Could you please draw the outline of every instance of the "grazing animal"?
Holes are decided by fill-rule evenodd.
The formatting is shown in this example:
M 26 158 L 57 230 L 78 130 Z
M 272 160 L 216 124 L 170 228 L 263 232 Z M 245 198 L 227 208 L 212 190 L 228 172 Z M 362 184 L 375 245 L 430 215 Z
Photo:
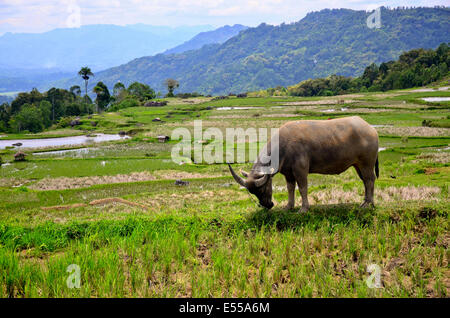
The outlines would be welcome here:
M 284 175 L 287 183 L 288 195 L 288 202 L 286 209 L 293 209 L 295 204 L 295 188 L 297 183 L 302 199 L 302 206 L 300 212 L 306 212 L 309 208 L 307 193 L 307 178 L 309 173 L 330 174 L 339 174 L 353 166 L 364 183 L 365 189 L 365 199 L 360 207 L 366 207 L 373 204 L 374 186 L 375 179 L 379 176 L 378 149 L 378 135 L 376 130 L 360 117 L 355 116 L 329 120 L 308 120 L 292 121 L 285 124 L 278 130 L 279 144 L 279 166 L 271 173 L 262 173 L 262 168 L 270 164 L 263 164 L 261 152 L 254 164 L 250 173 L 241 172 L 245 179 L 237 175 L 229 164 L 230 171 L 235 180 L 258 198 L 260 205 L 269 209 L 273 207 L 272 196 L 272 177 L 278 172 Z M 267 143 L 268 155 L 270 155 L 271 143 L 275 141 L 273 139 Z

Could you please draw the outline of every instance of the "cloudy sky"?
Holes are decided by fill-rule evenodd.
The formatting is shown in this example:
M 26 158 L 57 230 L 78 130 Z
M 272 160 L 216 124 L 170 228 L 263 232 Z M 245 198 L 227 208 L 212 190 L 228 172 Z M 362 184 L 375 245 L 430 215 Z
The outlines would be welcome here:
M 0 0 L 0 34 L 7 32 L 42 32 L 57 28 L 91 24 L 114 24 L 121 25 L 139 23 L 143 23 L 155 25 L 203 25 L 207 24 L 217 26 L 239 23 L 251 26 L 255 26 L 263 22 L 274 24 L 287 23 L 300 20 L 306 13 L 326 8 L 349 8 L 362 10 L 373 9 L 379 6 L 419 6 L 450 5 L 450 0 L 398 0 L 390 1 L 368 0 L 346 0 L 342 1 L 328 0 L 38 0 Z

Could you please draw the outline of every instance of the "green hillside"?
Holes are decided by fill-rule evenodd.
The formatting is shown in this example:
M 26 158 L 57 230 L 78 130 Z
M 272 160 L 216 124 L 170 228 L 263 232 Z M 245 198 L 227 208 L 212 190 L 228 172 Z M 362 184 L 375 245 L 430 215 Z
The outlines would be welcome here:
M 249 28 L 222 44 L 210 45 L 197 50 L 175 55 L 159 55 L 136 59 L 126 64 L 97 73 L 94 82 L 101 81 L 111 87 L 119 80 L 127 85 L 135 81 L 147 83 L 156 90 L 164 91 L 163 82 L 166 78 L 175 78 L 181 83 L 178 91 L 191 92 L 196 91 L 207 94 L 222 94 L 233 92 L 252 91 L 282 85 L 292 85 L 309 78 L 323 77 L 333 74 L 348 76 L 360 76 L 367 65 L 396 59 L 402 52 L 415 48 L 435 48 L 441 43 L 450 41 L 450 8 L 437 8 L 381 9 L 381 28 L 368 28 L 366 21 L 370 13 L 345 9 L 325 10 L 311 13 L 298 22 L 276 26 L 262 24 L 255 28 Z M 77 83 L 81 80 L 75 79 L 59 82 L 59 86 L 68 87 Z

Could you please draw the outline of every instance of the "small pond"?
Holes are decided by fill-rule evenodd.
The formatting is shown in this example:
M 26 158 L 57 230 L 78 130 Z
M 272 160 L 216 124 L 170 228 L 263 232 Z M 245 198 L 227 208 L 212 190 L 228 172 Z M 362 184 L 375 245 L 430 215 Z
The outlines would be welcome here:
M 429 102 L 435 102 L 450 101 L 450 97 L 424 97 L 426 98 L 422 98 L 422 100 Z
M 67 137 L 53 138 L 31 139 L 9 140 L 0 140 L 0 149 L 5 149 L 6 147 L 13 146 L 13 144 L 22 144 L 19 146 L 15 146 L 16 149 L 23 148 L 36 148 L 53 147 L 57 147 L 75 145 L 88 144 L 109 141 L 120 140 L 130 138 L 127 136 L 123 136 L 108 134 L 96 134 L 92 136 L 77 136 Z

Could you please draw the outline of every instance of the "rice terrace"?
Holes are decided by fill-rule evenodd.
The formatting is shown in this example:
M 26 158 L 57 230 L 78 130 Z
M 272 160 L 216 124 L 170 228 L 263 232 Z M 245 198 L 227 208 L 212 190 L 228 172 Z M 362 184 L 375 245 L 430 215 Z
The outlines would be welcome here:
M 421 101 L 426 97 L 450 97 L 448 90 L 420 92 L 413 90 L 396 90 L 383 93 L 364 93 L 327 97 L 233 97 L 214 101 L 210 98 L 167 98 L 168 105 L 163 107 L 135 107 L 83 117 L 80 122 L 89 129 L 89 134 L 116 134 L 125 131 L 131 138 L 75 146 L 21 149 L 27 154 L 26 161 L 14 162 L 15 149 L 2 149 L 1 188 L 0 262 L 1 266 L 0 293 L 2 297 L 337 297 L 447 297 L 449 292 L 448 248 L 449 240 L 448 224 L 450 168 L 449 128 L 421 126 L 423 121 L 433 121 L 449 127 L 448 102 L 440 102 L 438 106 Z M 189 163 L 179 165 L 171 161 L 171 150 L 178 141 L 159 142 L 158 136 L 171 134 L 173 127 L 192 128 L 195 120 L 201 119 L 204 127 L 278 127 L 285 122 L 295 120 L 339 118 L 352 115 L 360 116 L 378 130 L 379 138 L 380 177 L 375 182 L 375 208 L 359 209 L 365 189 L 353 168 L 340 175 L 309 174 L 310 211 L 303 214 L 297 212 L 302 200 L 297 193 L 295 210 L 283 210 L 288 198 L 284 178 L 278 174 L 273 181 L 275 208 L 268 210 L 258 207 L 232 178 L 226 164 Z M 67 266 L 77 263 L 81 273 L 80 288 L 66 288 Z M 370 263 L 381 268 L 381 288 L 369 288 L 366 282 Z M 83 134 L 82 130 L 66 128 L 35 134 L 34 139 Z M 251 164 L 233 164 L 234 169 L 249 169 Z M 178 186 L 176 180 L 186 181 Z
M 223 299 L 261 313 L 279 311 L 270 303 L 290 298 L 279 310 L 306 303 L 302 298 L 450 298 L 449 244 L 450 169 L 450 9 L 446 3 L 432 7 L 363 8 L 365 1 L 340 1 L 342 9 L 326 9 L 323 2 L 289 1 L 235 1 L 119 1 L 115 2 L 71 0 L 64 5 L 47 0 L 41 2 L 6 1 L 0 13 L 0 298 L 151 298 L 151 312 L 164 302 L 166 311 L 209 311 Z M 173 304 L 162 298 L 176 298 Z

